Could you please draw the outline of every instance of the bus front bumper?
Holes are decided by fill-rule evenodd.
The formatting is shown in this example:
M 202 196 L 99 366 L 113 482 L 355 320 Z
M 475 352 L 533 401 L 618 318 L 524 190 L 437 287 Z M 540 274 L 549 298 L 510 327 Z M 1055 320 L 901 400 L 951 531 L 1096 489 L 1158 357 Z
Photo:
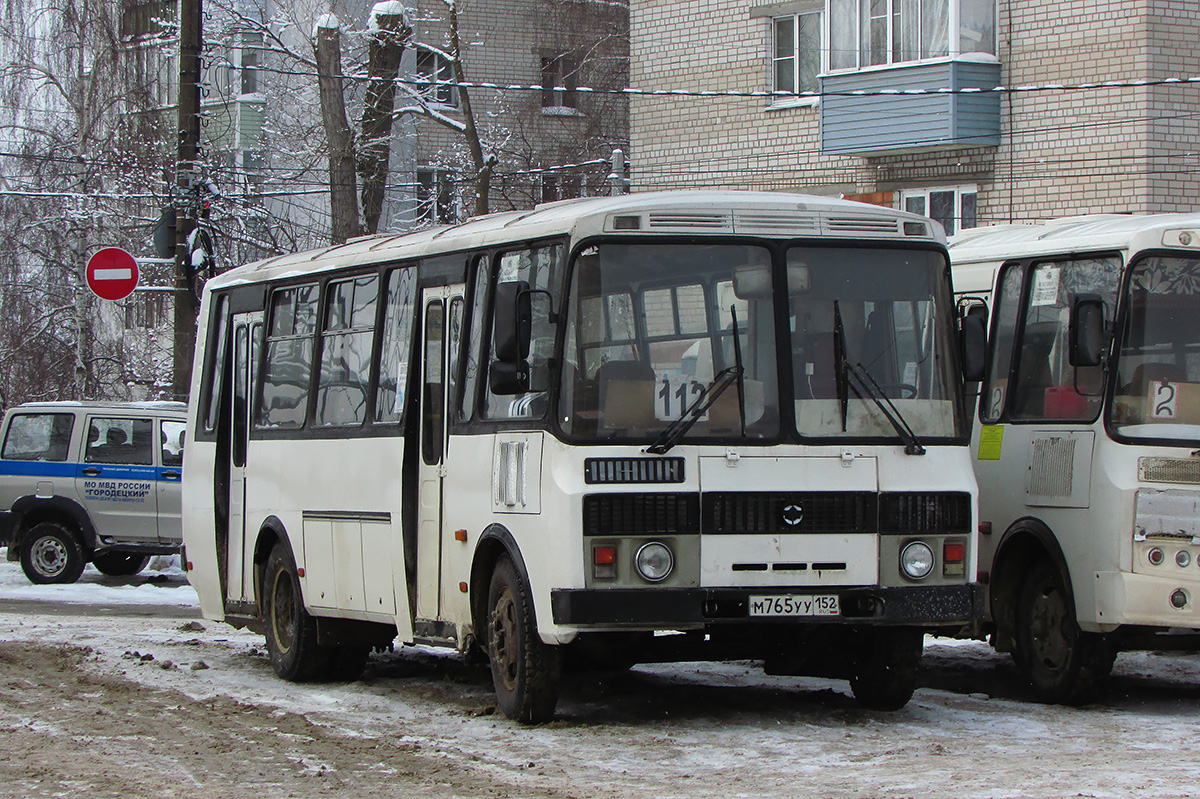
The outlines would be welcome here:
M 717 623 L 797 623 L 926 626 L 932 627 L 968 624 L 981 617 L 983 609 L 983 587 L 976 584 L 950 586 L 786 588 L 574 589 L 552 590 L 551 597 L 554 623 L 558 625 L 662 629 L 700 626 Z M 806 609 L 812 604 L 803 600 L 832 595 L 838 596 L 838 613 L 830 615 L 809 615 L 801 613 L 782 615 L 757 615 L 751 613 L 752 597 L 761 609 L 763 598 L 790 597 L 795 600 L 787 605 Z

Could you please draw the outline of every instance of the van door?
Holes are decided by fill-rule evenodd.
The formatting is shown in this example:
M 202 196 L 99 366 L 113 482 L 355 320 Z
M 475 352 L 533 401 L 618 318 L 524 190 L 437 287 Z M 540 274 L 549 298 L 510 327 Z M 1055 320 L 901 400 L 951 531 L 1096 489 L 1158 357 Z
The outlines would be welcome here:
M 158 541 L 157 512 L 157 475 L 152 444 L 156 433 L 154 419 L 104 414 L 89 414 L 86 419 L 86 435 L 81 461 L 77 466 L 76 481 L 77 494 L 95 525 L 100 547 L 112 543 L 157 545 Z
M 449 309 L 456 299 L 460 308 L 463 286 L 428 288 L 422 294 L 422 339 L 424 346 L 420 424 L 420 452 L 418 472 L 418 518 L 416 619 L 437 620 L 442 615 L 441 584 L 443 541 L 442 530 L 446 440 L 446 423 L 459 325 L 450 324 Z
M 254 385 L 263 324 L 263 312 L 235 313 L 232 320 L 233 345 L 232 350 L 232 401 L 229 437 L 228 553 L 226 583 L 228 599 L 234 601 L 251 601 L 254 597 L 253 574 L 253 538 L 248 539 L 245 524 L 246 483 L 248 440 L 250 425 L 250 396 Z
M 160 419 L 157 423 L 159 427 L 159 465 L 157 486 L 158 500 L 158 534 L 160 543 L 171 545 L 180 543 L 182 539 L 181 486 L 184 437 L 187 425 L 181 420 Z

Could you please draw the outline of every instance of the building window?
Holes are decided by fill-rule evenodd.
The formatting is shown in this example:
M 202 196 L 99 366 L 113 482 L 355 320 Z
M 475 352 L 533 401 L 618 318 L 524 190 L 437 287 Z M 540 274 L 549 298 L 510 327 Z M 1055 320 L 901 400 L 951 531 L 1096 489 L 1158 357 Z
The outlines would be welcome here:
M 458 106 L 457 92 L 454 81 L 453 63 L 441 54 L 426 50 L 422 50 L 417 52 L 417 75 L 418 93 L 430 103 L 454 107 Z
M 908 190 L 900 193 L 903 210 L 929 217 L 942 224 L 947 235 L 953 235 L 957 232 L 978 226 L 977 209 L 977 186 L 967 186 Z
M 259 92 L 258 77 L 259 54 L 263 45 L 261 33 L 242 33 L 242 45 L 240 49 L 240 65 L 241 69 L 240 84 L 240 93 L 244 95 Z
M 556 57 L 542 57 L 541 62 L 541 107 L 546 110 L 555 109 L 577 109 L 578 61 L 565 55 Z
M 819 90 L 818 76 L 822 70 L 821 47 L 821 10 L 781 17 L 773 18 L 772 87 L 773 92 L 793 94 L 804 92 L 815 92 Z M 775 103 L 789 102 L 796 98 L 776 96 Z M 799 98 L 807 101 L 814 98 Z
M 967 53 L 995 54 L 996 0 L 829 0 L 830 28 L 830 70 L 854 69 L 918 61 L 925 59 L 952 57 Z M 958 19 L 958 35 L 952 35 L 951 19 Z
M 541 178 L 541 202 L 551 202 L 568 199 L 574 199 L 587 196 L 585 176 L 577 173 L 559 172 L 544 172 Z
M 433 168 L 418 168 L 417 173 L 417 202 L 416 221 L 431 224 L 449 224 L 457 221 L 453 187 L 454 179 L 449 171 Z
M 174 34 L 177 21 L 176 0 L 146 0 L 142 2 L 130 2 L 121 11 L 120 36 L 127 42 L 166 38 Z

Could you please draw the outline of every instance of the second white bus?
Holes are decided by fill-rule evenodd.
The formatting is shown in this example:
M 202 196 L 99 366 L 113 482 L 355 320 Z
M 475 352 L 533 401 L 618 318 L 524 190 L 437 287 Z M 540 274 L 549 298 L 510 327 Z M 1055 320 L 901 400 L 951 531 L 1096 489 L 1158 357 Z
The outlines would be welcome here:
M 956 292 L 989 300 L 992 318 L 989 367 L 981 391 L 972 453 L 980 488 L 981 568 L 988 585 L 989 619 L 996 647 L 1011 654 L 1041 700 L 1074 704 L 1089 701 L 1101 693 L 1119 650 L 1200 648 L 1200 214 L 1085 216 L 1037 224 L 981 228 L 956 236 L 950 245 Z
M 760 657 L 776 673 L 816 673 L 849 678 L 856 698 L 868 707 L 899 708 L 912 694 L 925 631 L 957 632 L 982 609 L 976 573 L 975 500 L 949 264 L 940 227 L 918 216 L 856 203 L 786 194 L 684 192 L 569 201 L 406 235 L 382 235 L 323 250 L 275 258 L 227 272 L 206 285 L 194 376 L 184 497 L 186 562 L 205 616 L 263 630 L 274 669 L 288 679 L 353 678 L 374 646 L 420 641 L 487 653 L 501 711 L 522 722 L 542 722 L 555 712 L 562 664 L 621 666 L 647 661 Z

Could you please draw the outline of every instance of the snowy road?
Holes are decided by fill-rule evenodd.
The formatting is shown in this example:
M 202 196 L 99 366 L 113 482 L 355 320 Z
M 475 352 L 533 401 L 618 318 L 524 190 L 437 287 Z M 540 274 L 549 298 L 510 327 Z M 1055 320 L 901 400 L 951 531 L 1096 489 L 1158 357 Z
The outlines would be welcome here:
M 496 715 L 487 671 L 435 650 L 412 648 L 373 657 L 363 680 L 352 684 L 294 685 L 275 679 L 258 636 L 194 618 L 195 595 L 175 568 L 120 581 L 88 571 L 80 585 L 31 587 L 14 564 L 0 563 L 0 791 L 3 797 L 369 797 L 705 797 L 1200 797 L 1200 655 L 1122 654 L 1109 699 L 1086 709 L 1047 707 L 1030 702 L 1005 659 L 982 644 L 929 639 L 926 650 L 924 686 L 905 710 L 890 714 L 858 710 L 844 681 L 767 677 L 751 663 L 649 665 L 618 676 L 568 678 L 556 721 L 540 728 L 522 728 Z

